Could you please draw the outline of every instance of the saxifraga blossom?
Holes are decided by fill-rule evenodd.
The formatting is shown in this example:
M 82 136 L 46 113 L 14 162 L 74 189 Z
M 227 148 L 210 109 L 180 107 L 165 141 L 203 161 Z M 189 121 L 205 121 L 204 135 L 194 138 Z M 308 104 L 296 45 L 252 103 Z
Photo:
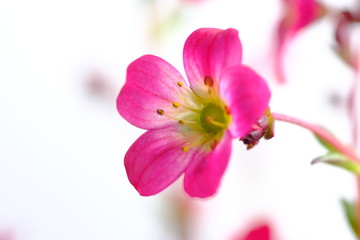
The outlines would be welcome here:
M 188 83 L 174 67 L 161 58 L 151 55 L 142 56 L 130 64 L 127 70 L 126 81 L 117 98 L 117 108 L 122 117 L 137 127 L 148 130 L 134 142 L 125 155 L 125 165 L 128 178 L 132 184 L 142 196 L 154 195 L 167 187 L 184 173 L 184 189 L 190 196 L 202 198 L 212 196 L 216 191 L 228 163 L 231 151 L 231 139 L 238 139 L 247 135 L 253 124 L 266 112 L 270 96 L 270 91 L 265 81 L 251 69 L 241 64 L 242 58 L 242 48 L 237 30 L 233 29 L 224 30 L 211 28 L 203 28 L 197 30 L 190 35 L 185 43 L 183 57 Z

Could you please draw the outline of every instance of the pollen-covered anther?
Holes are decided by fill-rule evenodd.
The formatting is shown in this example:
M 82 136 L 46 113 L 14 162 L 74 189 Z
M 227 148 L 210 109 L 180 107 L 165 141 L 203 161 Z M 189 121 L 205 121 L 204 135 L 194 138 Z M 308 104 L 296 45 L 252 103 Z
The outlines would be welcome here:
M 219 141 L 216 139 L 212 141 L 210 145 L 211 149 L 216 149 L 214 148 L 218 145 Z
M 204 80 L 204 84 L 207 86 L 212 87 L 214 84 L 214 80 L 209 76 L 205 76 Z
M 183 147 L 180 149 L 184 152 L 186 152 L 190 149 L 187 147 Z
M 230 108 L 226 106 L 224 108 L 226 114 L 229 115 L 231 114 Z
M 162 109 L 158 109 L 157 112 L 158 115 L 164 115 L 165 111 Z
M 184 124 L 184 121 L 183 120 L 179 120 L 178 123 L 180 124 Z
M 175 102 L 172 103 L 173 107 L 177 108 L 181 105 L 179 103 Z
M 180 81 L 178 81 L 177 84 L 180 88 L 181 87 L 183 86 L 183 83 Z

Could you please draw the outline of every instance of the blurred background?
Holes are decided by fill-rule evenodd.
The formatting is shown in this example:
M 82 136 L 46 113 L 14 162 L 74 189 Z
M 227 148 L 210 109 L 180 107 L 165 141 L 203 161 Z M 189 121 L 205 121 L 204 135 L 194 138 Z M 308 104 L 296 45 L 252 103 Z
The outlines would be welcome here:
M 266 79 L 272 91 L 271 111 L 287 114 L 324 126 L 345 142 L 352 142 L 346 103 L 355 73 L 332 51 L 335 19 L 330 16 L 322 18 L 297 33 L 285 55 L 284 66 L 288 83 L 279 86 L 273 68 L 276 31 L 283 9 L 281 0 L 254 0 L 250 1 L 228 0 L 130 0 L 124 1 L 102 0 L 78 0 L 48 1 L 0 0 L 0 240 L 120 239 L 189 240 L 207 239 L 214 240 L 230 239 L 244 232 L 253 224 L 264 221 L 270 224 L 276 240 L 355 239 L 346 223 L 340 204 L 341 198 L 356 199 L 356 181 L 351 174 L 327 165 L 310 165 L 311 160 L 326 152 L 308 131 L 280 122 L 276 123 L 274 139 L 262 142 L 249 152 L 240 141 L 234 141 L 232 157 L 217 195 L 209 199 L 191 199 L 183 192 L 181 180 L 156 196 L 141 197 L 128 181 L 123 164 L 123 157 L 129 147 L 144 131 L 132 126 L 119 116 L 115 105 L 116 97 L 125 81 L 126 68 L 130 62 L 145 54 L 157 55 L 168 61 L 184 74 L 182 62 L 182 47 L 190 33 L 201 27 L 234 28 L 238 29 L 244 52 L 243 61 Z M 332 8 L 351 8 L 358 0 L 324 0 L 323 3 Z

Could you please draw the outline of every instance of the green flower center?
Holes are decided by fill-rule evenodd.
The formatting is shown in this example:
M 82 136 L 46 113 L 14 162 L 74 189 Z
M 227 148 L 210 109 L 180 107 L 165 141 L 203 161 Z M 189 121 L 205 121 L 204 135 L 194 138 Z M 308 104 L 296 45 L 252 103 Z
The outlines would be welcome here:
M 209 103 L 201 110 L 200 117 L 200 122 L 202 127 L 209 133 L 211 133 L 215 135 L 227 127 L 228 123 L 228 119 L 224 110 L 224 109 L 217 105 L 213 103 Z

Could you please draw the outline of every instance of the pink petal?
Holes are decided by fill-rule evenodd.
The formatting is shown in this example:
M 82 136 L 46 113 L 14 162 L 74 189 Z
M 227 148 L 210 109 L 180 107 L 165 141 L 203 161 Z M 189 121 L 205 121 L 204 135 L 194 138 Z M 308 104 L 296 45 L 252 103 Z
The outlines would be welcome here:
M 270 97 L 270 91 L 265 81 L 251 69 L 245 66 L 238 66 L 232 68 L 225 72 L 225 73 L 222 77 L 219 88 L 221 97 L 222 97 L 230 110 L 230 113 L 232 117 L 232 121 L 229 129 L 233 138 L 245 136 L 251 128 L 252 125 L 262 116 L 266 109 L 267 109 Z
M 117 100 L 117 108 L 122 117 L 123 117 L 132 124 L 143 129 L 155 129 L 165 127 L 169 125 L 174 124 L 175 120 L 162 116 L 157 113 L 158 108 L 164 110 L 167 114 L 172 115 L 176 110 L 172 105 L 173 102 L 183 103 L 182 102 L 179 97 L 183 94 L 184 89 L 178 86 L 178 81 L 184 81 L 181 75 L 174 67 L 164 60 L 158 57 L 150 55 L 146 55 L 139 58 L 130 64 L 127 70 L 126 83 L 119 93 Z
M 294 6 L 297 12 L 298 17 L 296 22 L 294 26 L 294 30 L 295 32 L 305 27 L 314 21 L 319 17 L 320 13 L 320 5 L 314 0 L 297 0 L 294 2 Z
M 125 156 L 125 166 L 129 180 L 132 184 L 142 196 L 146 196 L 153 195 L 161 191 L 167 187 L 179 177 L 186 169 L 196 149 L 191 149 L 186 152 L 182 152 L 182 147 L 186 146 L 189 137 L 180 131 L 179 130 L 177 125 L 157 130 L 149 130 L 137 139 L 129 149 Z
M 202 95 L 207 92 L 207 86 L 205 86 L 204 81 L 205 77 L 211 77 L 215 85 L 217 85 L 220 76 L 225 69 L 235 65 L 241 64 L 242 56 L 242 48 L 240 40 L 238 36 L 238 31 L 234 29 L 230 29 L 224 30 L 212 28 L 203 28 L 197 30 L 190 35 L 186 41 L 183 54 L 185 70 L 191 87 L 197 94 Z
M 287 36 L 291 38 L 298 31 L 310 24 L 316 20 L 323 15 L 325 10 L 323 6 L 314 0 L 287 0 L 283 1 L 284 7 L 284 13 L 279 25 L 283 25 L 283 29 Z
M 286 25 L 284 18 L 279 24 L 278 28 L 277 41 L 276 49 L 275 54 L 275 60 L 274 62 L 275 66 L 275 71 L 278 83 L 281 84 L 285 83 L 286 81 L 284 70 L 283 61 L 284 55 L 288 44 L 287 44 L 289 40 L 287 35 L 288 33 L 288 29 Z
M 211 196 L 216 192 L 222 176 L 227 166 L 231 151 L 231 139 L 228 133 L 225 131 L 223 138 L 213 151 L 209 153 L 199 153 L 194 156 L 194 160 L 186 171 L 184 181 L 184 189 L 190 196 L 203 198 Z
M 316 20 L 324 14 L 324 10 L 323 6 L 319 4 L 314 0 L 285 0 L 283 2 L 285 10 L 284 15 L 281 19 L 278 26 L 277 39 L 277 43 L 275 57 L 275 68 L 277 79 L 280 84 L 286 82 L 285 73 L 284 75 L 283 59 L 288 45 L 295 36 L 297 32 L 304 28 Z
M 256 227 L 251 230 L 250 231 L 244 238 L 241 238 L 241 240 L 271 240 L 271 236 L 270 227 L 267 225 L 261 225 Z

